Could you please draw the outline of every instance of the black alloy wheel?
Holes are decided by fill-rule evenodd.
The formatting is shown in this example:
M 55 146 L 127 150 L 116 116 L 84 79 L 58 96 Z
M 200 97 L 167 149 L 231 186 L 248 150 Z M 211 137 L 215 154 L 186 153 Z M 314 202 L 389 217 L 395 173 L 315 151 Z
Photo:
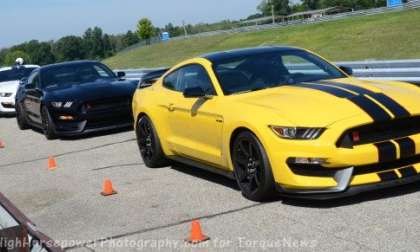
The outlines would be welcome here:
M 136 129 L 137 138 L 137 142 L 139 147 L 140 153 L 146 166 L 152 168 L 156 168 L 168 166 L 169 162 L 165 156 L 163 152 L 161 147 L 159 138 L 153 125 L 150 119 L 146 116 L 142 116 L 139 120 Z
M 29 126 L 26 119 L 24 115 L 20 104 L 18 103 L 16 103 L 16 118 L 19 129 L 24 130 L 28 129 L 29 127 Z
M 232 150 L 232 161 L 233 161 L 235 177 L 244 197 L 254 201 L 263 201 L 273 196 L 274 192 L 274 181 L 270 165 L 267 156 L 263 147 L 255 135 L 250 132 L 246 131 L 239 134 L 234 140 Z
M 43 130 L 45 137 L 49 140 L 56 139 L 57 137 L 52 120 L 47 108 L 44 105 L 41 110 L 42 124 Z

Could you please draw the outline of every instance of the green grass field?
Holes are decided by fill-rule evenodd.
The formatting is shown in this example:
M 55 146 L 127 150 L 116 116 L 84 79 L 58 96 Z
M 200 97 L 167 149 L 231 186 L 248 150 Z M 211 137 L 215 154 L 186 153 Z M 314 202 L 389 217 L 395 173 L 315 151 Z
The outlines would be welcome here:
M 305 25 L 254 32 L 198 38 L 166 42 L 119 53 L 115 56 L 103 61 L 113 68 L 134 68 L 168 66 L 172 65 L 182 60 L 210 52 L 236 48 L 260 46 L 266 44 L 290 45 L 307 48 L 316 52 L 331 60 L 395 59 L 401 59 L 420 58 L 420 10 L 412 10 L 399 12 L 347 19 L 316 24 Z

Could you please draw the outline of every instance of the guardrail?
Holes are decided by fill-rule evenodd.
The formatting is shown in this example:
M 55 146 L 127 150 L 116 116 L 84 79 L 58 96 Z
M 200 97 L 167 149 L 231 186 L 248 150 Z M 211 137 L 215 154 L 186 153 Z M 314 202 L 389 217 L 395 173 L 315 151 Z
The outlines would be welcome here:
M 363 79 L 387 80 L 391 80 L 404 81 L 413 83 L 420 84 L 420 59 L 414 59 L 412 60 L 398 60 L 376 61 L 347 61 L 335 62 L 336 65 L 340 65 L 347 66 L 353 68 L 354 76 Z M 126 79 L 139 80 L 147 73 L 151 71 L 162 69 L 163 68 L 159 68 L 149 69 L 145 68 L 143 69 L 126 69 L 114 70 L 117 71 L 122 71 L 126 72 Z M 302 65 L 298 67 L 304 67 Z

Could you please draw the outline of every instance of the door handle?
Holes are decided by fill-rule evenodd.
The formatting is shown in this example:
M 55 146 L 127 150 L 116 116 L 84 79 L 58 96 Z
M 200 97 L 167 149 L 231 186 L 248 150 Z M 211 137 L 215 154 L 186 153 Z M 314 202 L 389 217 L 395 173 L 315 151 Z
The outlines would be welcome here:
M 173 105 L 172 103 L 168 105 L 168 109 L 171 113 L 172 112 L 175 110 L 174 103 Z

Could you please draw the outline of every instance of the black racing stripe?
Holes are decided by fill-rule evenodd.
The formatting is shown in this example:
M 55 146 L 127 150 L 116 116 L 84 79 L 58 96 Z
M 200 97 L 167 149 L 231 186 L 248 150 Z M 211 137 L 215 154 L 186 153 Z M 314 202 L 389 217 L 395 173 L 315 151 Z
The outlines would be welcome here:
M 395 171 L 388 171 L 390 172 L 386 172 L 378 173 L 379 178 L 380 176 L 381 181 L 386 181 L 395 180 L 399 178 Z
M 408 111 L 402 106 L 394 100 L 391 98 L 387 96 L 382 93 L 377 93 L 362 87 L 357 86 L 344 83 L 340 83 L 327 81 L 323 81 L 326 85 L 330 85 L 347 89 L 357 93 L 370 96 L 377 101 L 387 108 L 396 118 L 408 117 L 412 114 Z
M 377 147 L 378 151 L 378 162 L 381 163 L 386 162 L 393 161 L 397 159 L 397 155 L 396 146 L 391 142 L 382 142 L 380 143 L 376 143 L 375 146 Z
M 396 118 L 408 117 L 411 115 L 409 111 L 408 111 L 394 100 L 387 96 L 382 93 L 371 93 L 373 94 L 368 94 L 377 101 L 384 105 Z
M 325 92 L 331 95 L 341 98 L 345 98 L 352 102 L 352 103 L 356 105 L 366 113 L 376 122 L 381 121 L 385 121 L 391 119 L 391 116 L 382 108 L 374 102 L 368 98 L 362 95 L 356 95 L 352 93 L 342 89 L 330 86 L 322 85 L 315 83 L 299 83 L 292 86 L 307 88 Z
M 301 84 L 296 84 L 292 86 L 295 87 L 295 86 L 307 88 L 325 92 L 331 95 L 341 98 L 349 98 L 355 96 L 354 94 L 345 90 L 336 88 L 334 87 L 324 86 L 315 84 L 299 83 Z
M 415 143 L 412 139 L 407 137 L 408 138 L 404 138 L 396 140 L 394 140 L 398 143 L 400 150 L 400 158 L 405 158 L 414 156 L 416 153 L 416 147 Z
M 406 177 L 408 177 L 416 175 L 417 173 L 416 169 L 414 167 L 410 166 L 411 167 L 407 167 L 399 169 L 399 171 L 403 178 Z
M 354 96 L 348 99 L 358 106 L 363 110 L 375 121 L 384 121 L 392 119 L 390 115 L 382 108 L 376 104 L 376 103 L 364 96 L 360 95 L 358 96 Z

